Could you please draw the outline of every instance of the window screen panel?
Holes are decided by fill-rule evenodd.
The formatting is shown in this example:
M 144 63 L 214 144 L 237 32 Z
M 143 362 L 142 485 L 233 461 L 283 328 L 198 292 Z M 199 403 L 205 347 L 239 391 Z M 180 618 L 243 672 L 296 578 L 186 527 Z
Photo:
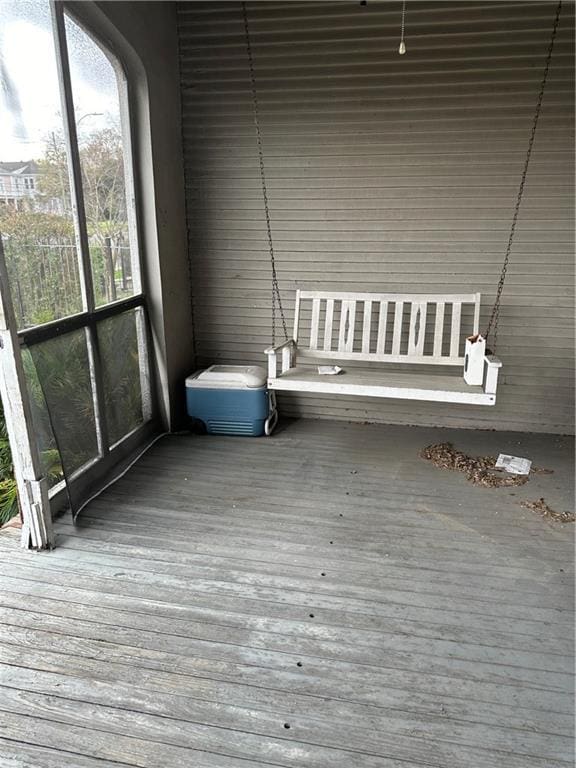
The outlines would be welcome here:
M 147 365 L 139 327 L 141 316 L 141 310 L 134 310 L 120 314 L 98 323 L 98 335 L 102 368 L 106 414 L 110 444 L 116 443 L 144 422 L 143 391 L 143 379 L 146 375 Z
M 2 72 L 0 94 L 0 226 L 18 328 L 23 329 L 43 324 L 82 311 L 82 301 L 61 106 L 49 3 L 45 0 L 1 0 L 0 5 L 0 68 Z
M 127 194 L 126 165 L 129 159 L 128 140 L 124 125 L 120 86 L 124 79 L 118 63 L 66 14 L 65 20 L 70 66 L 70 72 L 83 187 L 95 305 L 99 306 L 132 296 L 138 283 L 137 269 L 134 265 L 136 245 Z
M 38 384 L 47 410 L 46 417 L 49 422 L 56 444 L 60 452 L 64 473 L 68 476 L 99 456 L 94 403 L 94 394 L 90 361 L 85 330 L 78 330 L 31 346 L 29 352 L 34 365 Z M 40 397 L 36 397 L 37 404 L 41 405 Z

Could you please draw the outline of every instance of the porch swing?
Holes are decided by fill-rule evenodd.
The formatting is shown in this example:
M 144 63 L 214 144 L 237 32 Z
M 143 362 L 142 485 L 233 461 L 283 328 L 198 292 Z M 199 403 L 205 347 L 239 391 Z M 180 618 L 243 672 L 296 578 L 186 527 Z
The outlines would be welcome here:
M 501 299 L 552 56 L 562 4 L 559 0 L 557 8 L 511 224 L 509 236 L 495 298 L 485 333 L 479 334 L 481 294 L 411 294 L 339 292 L 315 290 L 296 290 L 293 335 L 289 338 L 277 274 L 267 188 L 255 71 L 246 4 L 242 3 L 246 48 L 249 67 L 253 112 L 272 279 L 272 346 L 265 350 L 268 360 L 268 390 L 484 405 L 495 405 L 500 360 L 485 347 L 491 339 L 491 350 L 496 351 Z M 351 361 L 371 367 L 354 367 L 344 373 L 337 366 L 297 367 L 297 358 L 319 362 Z M 427 373 L 384 372 L 371 364 L 424 364 Z M 428 371 L 437 366 L 455 366 L 463 369 L 463 377 Z M 461 354 L 462 315 L 473 318 L 465 341 L 465 355 Z M 277 308 L 280 316 L 285 341 L 276 345 Z M 399 54 L 405 54 L 404 31 L 404 1 Z M 404 335 L 405 316 L 408 320 L 408 339 Z M 302 340 L 302 326 L 306 331 L 306 342 Z

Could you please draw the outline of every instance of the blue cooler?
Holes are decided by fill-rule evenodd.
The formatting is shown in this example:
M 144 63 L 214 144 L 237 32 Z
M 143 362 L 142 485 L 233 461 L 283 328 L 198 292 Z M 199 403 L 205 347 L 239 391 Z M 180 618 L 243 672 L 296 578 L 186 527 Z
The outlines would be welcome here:
M 276 423 L 275 399 L 269 397 L 266 384 L 266 370 L 257 366 L 214 365 L 205 370 L 195 373 L 186 379 L 187 412 L 189 416 L 204 423 L 209 434 L 255 436 L 270 434 Z

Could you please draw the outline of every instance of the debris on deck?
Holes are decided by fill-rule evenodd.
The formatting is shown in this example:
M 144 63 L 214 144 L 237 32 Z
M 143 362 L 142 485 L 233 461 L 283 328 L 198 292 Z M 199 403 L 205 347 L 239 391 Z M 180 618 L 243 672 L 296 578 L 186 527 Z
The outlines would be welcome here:
M 499 454 L 495 466 L 496 469 L 502 469 L 510 474 L 523 475 L 529 475 L 532 464 L 532 461 L 525 458 L 513 456 L 506 454 Z
M 431 462 L 437 467 L 443 469 L 457 470 L 465 473 L 469 481 L 476 485 L 487 487 L 505 487 L 523 485 L 529 480 L 527 475 L 504 475 L 495 467 L 496 459 L 492 456 L 485 456 L 471 457 L 455 449 L 452 443 L 446 442 L 428 446 L 420 453 L 421 457 Z
M 555 470 L 539 467 L 535 467 L 537 466 L 532 465 L 531 469 L 531 473 L 542 474 L 553 474 Z
M 574 513 L 566 511 L 562 512 L 558 512 L 552 509 L 547 503 L 543 497 L 535 501 L 528 501 L 528 500 L 520 502 L 520 505 L 525 508 L 532 510 L 544 517 L 560 523 L 572 523 L 576 521 L 576 516 Z

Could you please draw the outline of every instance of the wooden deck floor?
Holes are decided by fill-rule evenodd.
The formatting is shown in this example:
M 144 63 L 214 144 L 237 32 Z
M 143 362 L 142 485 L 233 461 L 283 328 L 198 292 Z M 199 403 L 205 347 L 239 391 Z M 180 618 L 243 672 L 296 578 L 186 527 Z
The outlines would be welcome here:
M 572 526 L 549 523 L 519 505 L 519 500 L 543 497 L 556 509 L 573 509 L 570 442 L 562 438 L 296 421 L 270 439 L 168 437 L 156 444 L 122 480 L 89 506 L 76 528 L 65 518 L 58 523 L 59 548 L 49 555 L 19 552 L 15 531 L 0 534 L 0 766 L 14 768 L 101 768 L 124 765 L 151 768 L 242 768 L 266 766 L 309 768 L 566 768 L 573 765 L 573 699 Z M 447 439 L 468 452 L 526 455 L 555 474 L 534 476 L 525 487 L 506 489 L 474 488 L 462 474 L 435 469 L 417 456 L 425 445 Z

